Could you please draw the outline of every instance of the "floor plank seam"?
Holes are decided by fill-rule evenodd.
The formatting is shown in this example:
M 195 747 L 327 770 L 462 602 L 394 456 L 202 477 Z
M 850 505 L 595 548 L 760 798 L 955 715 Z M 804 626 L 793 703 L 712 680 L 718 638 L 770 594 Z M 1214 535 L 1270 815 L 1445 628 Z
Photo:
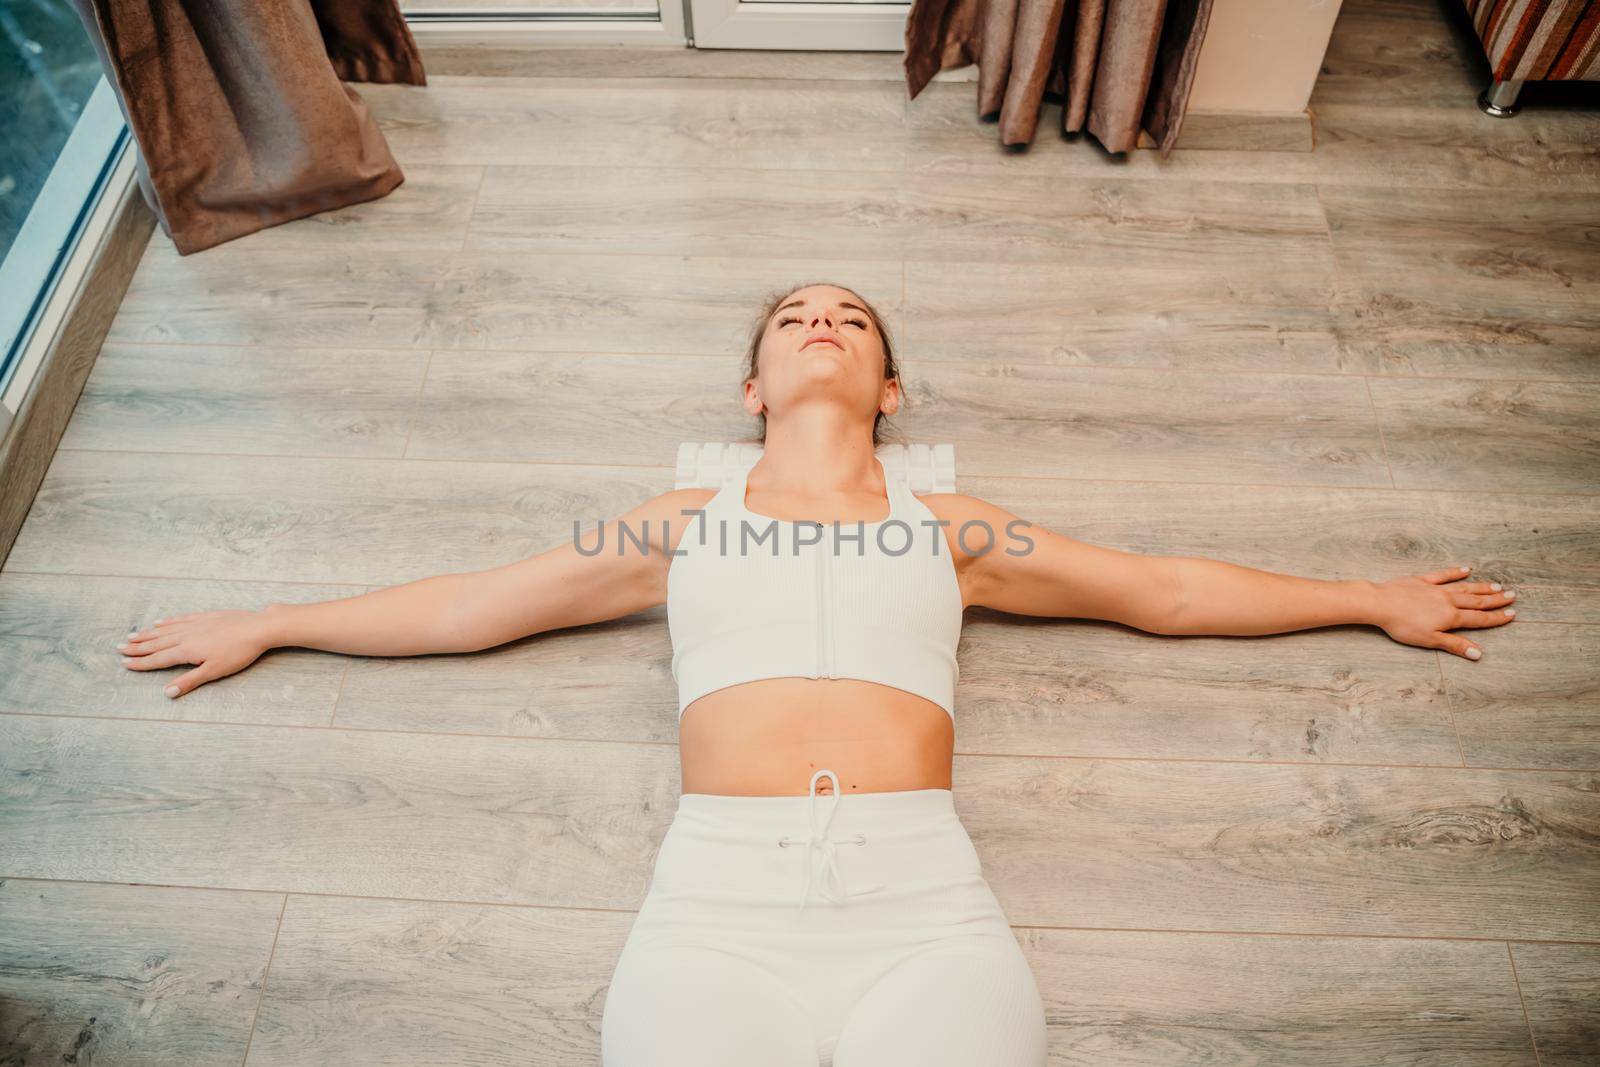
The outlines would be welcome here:
M 83 578 L 124 581 L 217 582 L 232 585 L 248 585 L 265 584 L 277 586 L 299 587 L 364 589 L 373 583 L 284 579 L 198 578 L 192 575 L 133 575 L 85 572 L 39 571 L 7 568 L 0 572 L 0 579 L 14 575 L 37 577 Z
M 1001 473 L 969 469 L 964 477 L 986 480 L 1043 481 L 1082 484 L 1148 485 L 1167 488 L 1210 487 L 1274 490 L 1297 489 L 1349 492 L 1367 491 L 1548 498 L 1582 500 L 1600 499 L 1600 488 L 1593 492 L 1580 492 L 1569 489 L 1529 489 L 1434 487 L 1332 482 L 1268 482 L 1181 480 L 1125 477 L 1113 478 L 1075 476 L 1067 473 L 1033 474 Z M 672 465 L 624 463 L 597 463 L 572 460 L 470 459 L 435 457 L 357 456 L 315 453 L 269 453 L 87 448 L 57 448 L 58 453 L 94 454 L 116 456 L 148 456 L 227 460 L 236 459 L 307 460 L 327 462 L 402 464 L 450 464 L 532 468 L 545 467 L 619 469 L 658 472 L 674 472 Z
M 1443 656 L 1447 654 L 1435 648 L 1434 653 L 1440 680 L 1440 690 L 1445 702 L 1447 711 L 1458 746 L 1458 751 L 1460 755 L 1461 767 L 1468 767 L 1464 754 L 1464 747 L 1461 740 L 1458 722 L 1453 709 L 1453 701 L 1450 694 L 1448 681 L 1445 676 L 1443 664 Z
M 206 720 L 73 714 L 0 710 L 0 719 L 45 719 L 65 724 L 80 721 L 273 730 L 299 730 L 403 737 L 417 739 L 458 738 L 534 744 L 542 743 L 591 744 L 649 747 L 679 747 L 675 741 L 536 735 L 489 734 L 468 732 L 256 722 L 232 720 Z M 1481 773 L 1525 773 L 1546 775 L 1600 773 L 1600 767 L 1548 767 L 1323 761 L 1262 760 L 1167 756 L 973 751 L 957 748 L 954 753 L 957 758 L 1043 761 L 1116 762 L 1151 764 L 1190 764 L 1216 766 L 1371 769 L 1388 770 L 1466 771 Z
M 272 943 L 269 949 L 267 961 L 262 973 L 262 980 L 255 1011 L 252 1016 L 252 1022 L 240 1067 L 245 1067 L 248 1061 L 261 1010 L 265 997 L 270 969 L 281 930 L 289 894 L 284 892 Z
M 1383 454 L 1385 467 L 1389 475 L 1392 487 L 1398 488 L 1386 442 L 1382 418 L 1376 408 L 1375 401 L 1372 395 L 1370 376 L 1363 375 L 1369 407 L 1380 441 Z
M 1506 950 L 1515 987 L 1517 991 L 1525 1022 L 1527 1026 L 1531 1046 L 1534 1052 L 1537 1067 L 1542 1066 L 1542 1059 L 1539 1052 L 1536 1037 L 1531 1022 L 1531 1018 L 1528 1012 L 1525 998 L 1516 969 L 1512 944 L 1508 939 L 1506 943 Z
M 425 394 L 427 381 L 430 372 L 434 350 L 429 349 L 424 365 L 424 371 L 419 381 L 418 388 L 408 420 L 405 440 L 403 444 L 400 459 L 406 459 L 410 443 L 420 416 L 423 398 Z
M 1100 926 L 1028 923 L 1009 923 L 1011 929 L 1075 933 L 1201 936 L 1219 938 L 1248 937 L 1337 940 L 1423 941 L 1449 943 L 1485 943 L 1547 946 L 1600 947 L 1600 939 L 1533 938 L 1459 934 L 1365 933 L 1326 931 L 1262 930 L 1132 926 Z M 112 886 L 236 894 L 246 893 L 284 896 L 284 907 L 290 897 L 317 899 L 416 904 L 451 907 L 626 915 L 636 915 L 639 909 L 524 902 L 341 893 L 294 889 L 263 889 L 166 883 L 54 878 L 23 875 L 0 874 L 0 881 L 19 881 L 46 884 Z
M 328 723 L 325 729 L 339 729 L 336 725 L 336 717 L 344 686 L 352 665 L 352 661 L 344 664 L 337 687 Z
M 459 251 L 465 253 L 468 249 L 470 242 L 472 226 L 481 198 L 481 192 L 489 169 L 489 165 L 480 165 L 479 179 L 472 192 L 471 203 L 466 216 L 466 223 L 463 229 L 462 241 Z
M 363 352 L 446 353 L 464 356 L 495 355 L 519 355 L 580 358 L 589 357 L 633 358 L 645 360 L 698 360 L 710 363 L 730 363 L 738 358 L 732 353 L 707 353 L 704 348 L 671 352 L 631 349 L 461 348 L 345 343 L 331 345 L 288 342 L 277 344 L 242 341 L 198 341 L 121 339 L 107 341 L 107 347 L 230 349 L 270 349 L 274 351 Z M 1449 374 L 1370 374 L 1364 371 L 1323 371 L 1304 369 L 1229 367 L 1185 369 L 1166 364 L 1144 364 L 1071 362 L 1006 357 L 1006 366 L 1139 372 L 1175 372 L 1199 376 L 1325 378 L 1343 380 L 1377 377 L 1380 381 L 1421 382 L 1437 381 L 1513 385 L 1600 385 L 1600 377 L 1545 377 L 1537 378 L 1495 377 Z M 971 367 L 971 360 L 916 356 L 916 366 Z M 1321 307 L 1325 305 L 1278 305 L 1274 307 Z
M 1439 935 L 1396 933 L 1348 933 L 1342 932 L 1144 927 L 1101 927 L 1014 923 L 1012 929 L 1090 933 L 1200 936 L 1217 937 L 1310 938 L 1333 940 L 1372 940 L 1507 944 L 1510 940 L 1518 944 L 1565 945 L 1580 947 L 1600 947 L 1600 941 L 1561 939 L 1542 940 L 1517 938 L 1513 939 L 1489 935 Z

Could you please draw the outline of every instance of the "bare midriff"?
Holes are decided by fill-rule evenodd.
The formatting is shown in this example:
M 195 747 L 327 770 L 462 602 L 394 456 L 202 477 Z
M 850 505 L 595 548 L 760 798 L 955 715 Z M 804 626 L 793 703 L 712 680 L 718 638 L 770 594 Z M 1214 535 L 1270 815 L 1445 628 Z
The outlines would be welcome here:
M 935 702 L 904 690 L 863 680 L 783 677 L 746 682 L 707 693 L 690 704 L 679 721 L 683 793 L 753 796 L 809 795 L 812 775 L 823 768 L 836 772 L 842 793 L 951 789 L 955 726 L 949 714 Z M 817 793 L 832 793 L 832 782 L 826 776 L 817 782 Z

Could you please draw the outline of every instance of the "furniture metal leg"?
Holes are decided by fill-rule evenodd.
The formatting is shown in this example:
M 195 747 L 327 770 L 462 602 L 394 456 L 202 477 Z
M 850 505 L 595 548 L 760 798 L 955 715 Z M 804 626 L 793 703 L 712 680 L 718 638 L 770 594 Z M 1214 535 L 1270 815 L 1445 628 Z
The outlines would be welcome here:
M 1486 114 L 1499 118 L 1514 116 L 1520 109 L 1516 101 L 1524 83 L 1524 79 L 1507 79 L 1502 81 L 1493 81 L 1477 98 L 1478 105 Z

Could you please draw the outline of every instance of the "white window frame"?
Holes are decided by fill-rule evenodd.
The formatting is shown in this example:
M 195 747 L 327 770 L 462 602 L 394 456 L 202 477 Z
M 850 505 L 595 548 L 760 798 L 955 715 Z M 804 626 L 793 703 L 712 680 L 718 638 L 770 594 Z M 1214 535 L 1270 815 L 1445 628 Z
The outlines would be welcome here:
M 740 0 L 659 0 L 659 12 L 642 10 L 530 11 L 525 13 L 491 8 L 428 8 L 425 0 L 416 0 L 417 10 L 404 10 L 409 27 L 420 42 L 449 44 L 530 42 L 543 47 L 610 45 L 791 50 L 902 52 L 910 3 L 837 2 L 833 3 L 747 2 Z
M 4 361 L 4 379 L 0 381 L 0 440 L 4 439 L 83 285 L 98 256 L 126 192 L 135 182 L 136 151 L 113 89 L 102 75 L 80 114 L 0 268 L 0 361 Z
M 506 44 L 525 42 L 547 47 L 609 45 L 683 48 L 690 43 L 685 31 L 683 0 L 658 0 L 660 11 L 622 10 L 611 12 L 600 9 L 577 12 L 556 11 L 523 13 L 489 10 L 428 10 L 424 4 L 416 11 L 403 11 L 409 28 L 420 45 L 489 43 Z
M 691 4 L 695 47 L 750 49 L 902 52 L 910 4 L 855 3 L 744 2 L 740 0 L 684 0 Z

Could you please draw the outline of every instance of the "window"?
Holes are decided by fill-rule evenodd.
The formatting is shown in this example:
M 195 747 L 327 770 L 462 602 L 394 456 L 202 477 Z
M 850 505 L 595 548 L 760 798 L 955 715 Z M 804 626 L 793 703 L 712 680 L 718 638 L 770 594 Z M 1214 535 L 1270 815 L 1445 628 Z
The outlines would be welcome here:
M 20 395 L 31 373 L 30 343 L 55 331 L 48 318 L 52 297 L 65 276 L 87 222 L 128 135 L 114 92 L 103 78 L 99 58 L 69 0 L 0 0 L 0 98 L 8 102 L 0 117 L 0 337 L 0 395 L 4 400 L 0 431 L 20 407 Z

